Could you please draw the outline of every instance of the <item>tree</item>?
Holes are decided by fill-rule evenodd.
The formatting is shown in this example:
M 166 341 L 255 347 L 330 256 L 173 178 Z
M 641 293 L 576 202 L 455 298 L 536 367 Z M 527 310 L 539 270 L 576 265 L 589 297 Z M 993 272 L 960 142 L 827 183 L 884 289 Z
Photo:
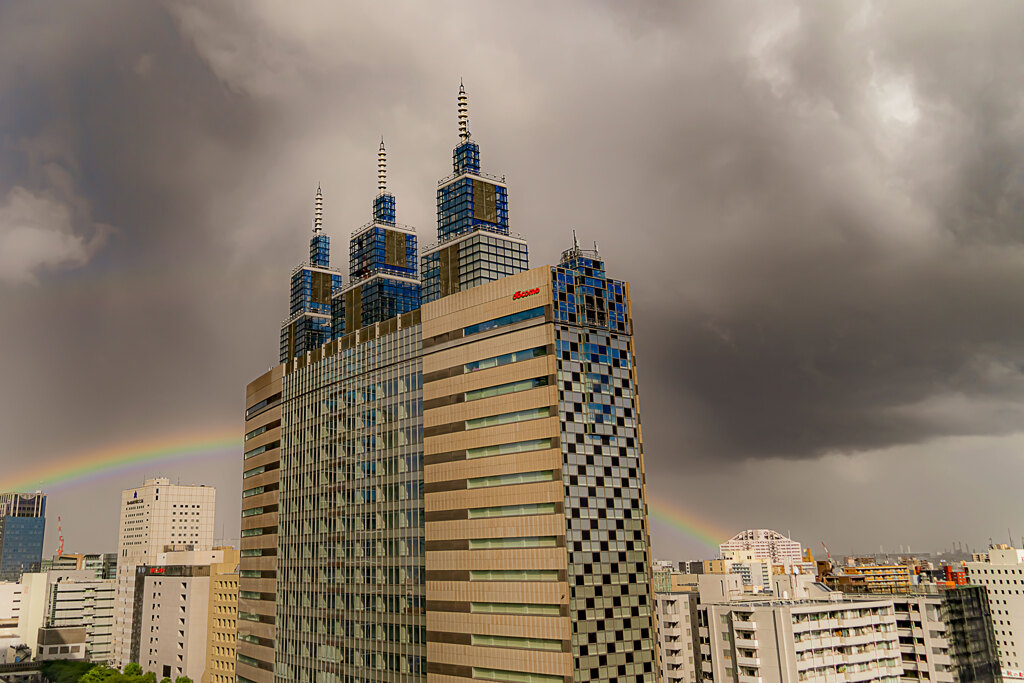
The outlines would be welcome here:
M 182 675 L 175 678 L 174 683 L 194 683 L 190 677 Z
M 141 666 L 137 663 L 132 662 L 128 664 L 124 667 L 123 674 L 126 675 L 142 675 L 142 671 Z
M 41 672 L 45 679 L 51 683 L 78 683 L 87 672 L 97 665 L 89 662 L 53 660 L 42 663 Z
M 164 676 L 160 681 L 160 683 L 173 683 L 172 679 L 170 677 Z
M 122 680 L 123 674 L 116 669 L 103 665 L 99 665 L 92 668 L 79 679 L 79 683 L 118 683 Z

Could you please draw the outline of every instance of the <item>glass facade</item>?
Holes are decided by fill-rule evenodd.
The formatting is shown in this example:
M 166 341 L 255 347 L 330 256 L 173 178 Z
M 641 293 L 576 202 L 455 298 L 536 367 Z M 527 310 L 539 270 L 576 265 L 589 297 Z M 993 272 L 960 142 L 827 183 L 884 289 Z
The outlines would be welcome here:
M 341 272 L 329 270 L 327 265 L 313 267 L 302 265 L 294 271 L 291 278 L 290 297 L 290 314 L 281 329 L 280 340 L 280 361 L 284 362 L 318 348 L 332 338 L 332 327 L 331 302 L 332 292 L 343 285 Z M 325 236 L 317 235 L 310 242 L 311 257 L 316 243 L 318 251 L 330 244 Z M 317 257 L 320 263 L 329 264 L 329 259 L 325 254 Z
M 0 579 L 18 581 L 24 572 L 39 572 L 41 566 L 45 525 L 45 517 L 21 517 L 5 516 L 0 519 Z
M 428 250 L 422 258 L 423 301 L 427 302 L 520 272 L 528 270 L 528 248 L 524 240 L 511 236 L 509 232 L 508 191 L 504 178 L 481 173 L 479 145 L 470 139 L 463 139 L 453 151 L 453 174 L 440 181 L 437 192 L 438 245 Z
M 556 343 L 566 517 L 573 655 L 576 680 L 656 682 L 648 528 L 631 333 L 624 282 L 605 279 L 603 263 L 596 253 L 575 249 L 565 253 L 559 266 L 551 269 L 555 297 Z
M 282 412 L 281 491 L 278 558 L 277 639 L 275 674 L 277 681 L 425 681 L 425 638 L 422 383 L 422 341 L 418 324 L 362 341 L 350 334 L 337 343 L 338 353 L 285 375 Z
M 350 242 L 350 285 L 333 293 L 331 301 L 331 334 L 336 338 L 372 324 L 418 309 L 421 302 L 421 288 L 418 276 L 418 254 L 417 237 L 412 228 L 395 224 L 395 199 L 390 193 L 382 192 L 373 202 L 374 221 L 354 232 Z

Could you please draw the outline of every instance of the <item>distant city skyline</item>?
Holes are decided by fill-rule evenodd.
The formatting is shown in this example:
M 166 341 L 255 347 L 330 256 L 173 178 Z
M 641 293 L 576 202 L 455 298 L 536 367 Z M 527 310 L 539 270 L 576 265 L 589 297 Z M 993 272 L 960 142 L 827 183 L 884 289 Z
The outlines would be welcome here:
M 805 2 L 528 6 L 317 5 L 304 12 L 279 4 L 149 5 L 103 0 L 84 7 L 14 1 L 0 6 L 0 291 L 0 412 L 4 417 L 4 488 L 49 494 L 45 556 L 56 547 L 56 517 L 61 515 L 68 552 L 114 549 L 118 492 L 151 476 L 215 486 L 220 493 L 214 537 L 238 538 L 239 449 L 218 436 L 237 432 L 245 382 L 279 359 L 280 339 L 250 332 L 280 328 L 289 306 L 280 282 L 306 256 L 316 187 L 323 192 L 323 227 L 341 264 L 350 235 L 365 223 L 377 182 L 380 136 L 387 140 L 387 186 L 427 252 L 435 230 L 438 160 L 451 158 L 452 92 L 462 78 L 475 103 L 472 134 L 509 181 L 510 224 L 530 240 L 532 263 L 555 263 L 575 230 L 584 246 L 597 241 L 610 270 L 632 283 L 654 555 L 667 558 L 709 557 L 724 538 L 745 528 L 774 528 L 815 549 L 824 541 L 834 553 L 941 548 L 957 540 L 977 549 L 1024 532 L 1024 503 L 1016 485 L 1024 476 L 1024 329 L 1017 322 L 1024 304 L 1024 257 L 1017 210 L 1024 198 L 1024 131 L 1017 92 L 1024 61 L 1024 6 L 922 2 L 857 7 Z M 170 443 L 189 456 L 176 462 L 145 458 Z M 103 470 L 104 458 L 125 455 L 125 469 Z M 49 485 L 23 487 L 30 469 Z M 59 477 L 78 466 L 81 478 L 68 485 Z

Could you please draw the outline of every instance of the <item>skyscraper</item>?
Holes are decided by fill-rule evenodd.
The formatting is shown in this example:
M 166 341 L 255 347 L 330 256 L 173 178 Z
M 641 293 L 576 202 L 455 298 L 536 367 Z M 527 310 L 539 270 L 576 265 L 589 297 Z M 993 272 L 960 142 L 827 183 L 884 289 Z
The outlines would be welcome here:
M 291 278 L 289 317 L 283 322 L 280 337 L 280 358 L 281 362 L 318 348 L 332 337 L 331 314 L 331 296 L 333 291 L 343 285 L 341 273 L 330 268 L 330 238 L 323 233 L 323 193 L 318 185 L 314 206 L 313 236 L 309 245 L 309 262 L 294 268 Z
M 37 493 L 0 493 L 0 580 L 18 580 L 23 572 L 39 572 L 41 566 L 45 526 L 46 494 Z
M 136 567 L 156 562 L 159 554 L 172 550 L 208 550 L 212 548 L 216 490 L 211 487 L 195 485 L 172 485 L 167 478 L 145 479 L 143 486 L 122 491 L 118 544 L 117 593 L 113 634 L 113 659 L 118 668 L 132 661 L 133 637 L 133 612 L 135 601 Z
M 275 631 L 275 603 L 277 592 L 277 571 L 281 437 L 281 410 L 283 365 L 279 365 L 252 381 L 246 388 L 244 452 L 243 456 L 240 557 L 238 584 L 239 591 L 237 621 L 238 631 L 236 677 L 239 682 L 266 683 L 273 681 Z
M 441 181 L 438 193 L 438 245 L 423 255 L 423 305 L 397 315 L 347 321 L 330 343 L 285 361 L 280 373 L 280 469 L 271 475 L 280 485 L 274 555 L 277 599 L 274 617 L 274 680 L 496 681 L 656 680 L 649 549 L 628 283 L 608 278 L 599 253 L 573 245 L 555 266 L 528 270 L 526 242 L 508 233 L 506 183 L 479 173 L 479 148 L 469 137 L 465 90 L 459 89 L 460 142 L 454 153 L 455 174 Z M 239 680 L 266 673 L 244 668 L 239 642 Z

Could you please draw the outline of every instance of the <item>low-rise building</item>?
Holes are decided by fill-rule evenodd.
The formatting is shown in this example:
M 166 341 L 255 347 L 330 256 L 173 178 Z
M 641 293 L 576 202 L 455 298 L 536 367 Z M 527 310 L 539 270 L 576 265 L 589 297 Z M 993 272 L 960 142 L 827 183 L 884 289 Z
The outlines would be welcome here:
M 843 567 L 847 575 L 860 575 L 864 577 L 864 581 L 869 591 L 904 591 L 909 590 L 912 583 L 913 572 L 909 566 L 898 564 L 859 564 Z

